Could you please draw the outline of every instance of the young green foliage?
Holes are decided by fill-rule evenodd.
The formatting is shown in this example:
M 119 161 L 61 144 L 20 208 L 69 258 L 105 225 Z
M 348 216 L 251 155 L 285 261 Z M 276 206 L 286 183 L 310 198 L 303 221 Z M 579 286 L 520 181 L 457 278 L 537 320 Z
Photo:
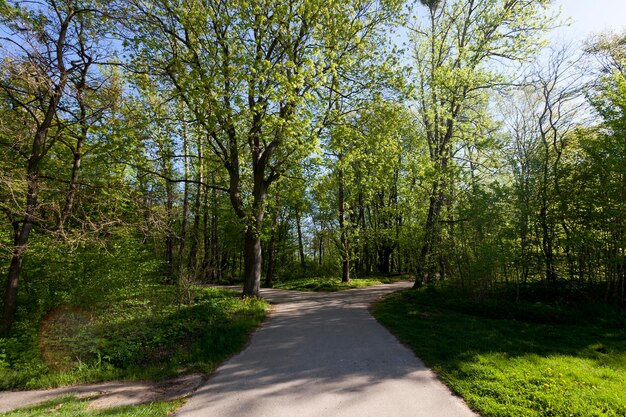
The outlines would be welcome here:
M 317 92 L 329 77 L 334 77 L 346 61 L 354 62 L 365 49 L 368 38 L 376 36 L 399 10 L 400 1 L 337 1 L 330 3 L 317 0 L 296 0 L 280 3 L 264 0 L 224 2 L 147 2 L 136 0 L 125 7 L 133 22 L 127 45 L 132 51 L 135 66 L 151 75 L 185 103 L 209 139 L 209 149 L 223 164 L 229 175 L 228 192 L 233 209 L 243 223 L 245 240 L 245 276 L 244 295 L 258 295 L 261 270 L 261 230 L 269 188 L 285 170 L 311 152 L 316 147 L 314 119 L 320 114 L 315 108 Z
M 486 108 L 485 92 L 509 82 L 503 72 L 505 62 L 522 62 L 539 50 L 542 44 L 541 37 L 550 27 L 554 19 L 547 11 L 550 2 L 545 0 L 456 0 L 443 2 L 421 2 L 428 6 L 427 16 L 418 21 L 412 29 L 413 37 L 413 54 L 415 62 L 415 87 L 420 117 L 429 151 L 429 172 L 423 183 L 429 194 L 429 204 L 428 213 L 424 227 L 425 233 L 416 271 L 416 286 L 445 277 L 444 256 L 440 249 L 442 232 L 441 216 L 454 187 L 454 156 L 458 150 L 463 131 L 472 129 L 472 124 Z

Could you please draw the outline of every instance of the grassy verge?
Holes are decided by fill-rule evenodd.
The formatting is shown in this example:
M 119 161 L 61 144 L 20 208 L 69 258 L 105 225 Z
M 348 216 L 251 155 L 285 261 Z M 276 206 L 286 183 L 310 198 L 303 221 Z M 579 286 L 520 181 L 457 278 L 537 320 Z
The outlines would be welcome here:
M 342 283 L 340 278 L 323 278 L 319 277 L 309 278 L 297 278 L 278 281 L 274 283 L 273 288 L 289 290 L 304 291 L 334 292 L 349 289 L 396 282 L 411 278 L 405 275 L 400 276 L 384 277 L 377 277 L 357 278 L 351 279 L 349 283 Z
M 116 407 L 103 410 L 92 410 L 88 409 L 89 399 L 78 399 L 72 396 L 58 398 L 35 406 L 1 414 L 6 417 L 43 417 L 47 416 L 62 417 L 165 417 L 170 416 L 173 411 L 182 405 L 182 400 L 148 404 L 144 405 Z
M 440 377 L 472 407 L 484 416 L 626 416 L 626 333 L 624 329 L 623 310 L 613 311 L 611 319 L 606 320 L 607 315 L 588 314 L 589 309 L 584 310 L 532 303 L 504 303 L 471 301 L 463 300 L 441 290 L 423 289 L 391 294 L 373 307 L 374 316 L 438 373 Z
M 173 286 L 139 283 L 135 286 L 111 293 L 106 299 L 87 308 L 64 306 L 54 309 L 39 323 L 18 323 L 11 337 L 0 338 L 0 389 L 44 388 L 79 383 L 123 379 L 159 379 L 186 372 L 210 372 L 221 362 L 244 346 L 251 331 L 263 320 L 267 304 L 261 300 L 240 298 L 237 293 L 220 289 L 194 288 L 183 295 Z M 192 302 L 180 303 L 181 299 Z

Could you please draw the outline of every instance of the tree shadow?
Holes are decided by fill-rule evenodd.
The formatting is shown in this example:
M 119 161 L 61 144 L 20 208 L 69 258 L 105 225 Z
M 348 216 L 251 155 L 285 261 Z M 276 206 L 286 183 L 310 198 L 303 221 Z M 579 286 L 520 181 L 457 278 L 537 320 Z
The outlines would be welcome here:
M 476 355 L 498 353 L 510 358 L 533 357 L 546 357 L 561 355 L 592 360 L 598 368 L 604 366 L 622 370 L 626 364 L 626 331 L 621 327 L 601 321 L 593 322 L 582 316 L 576 321 L 575 311 L 569 315 L 551 316 L 552 310 L 537 306 L 537 310 L 545 310 L 540 313 L 532 312 L 533 305 L 521 306 L 510 305 L 507 312 L 506 304 L 491 307 L 480 301 L 465 302 L 461 301 L 455 306 L 454 298 L 443 299 L 441 294 L 430 294 L 426 291 L 409 291 L 390 296 L 377 306 L 375 311 L 376 317 L 405 343 L 414 347 L 417 353 L 429 364 L 443 368 L 450 372 L 461 369 Z M 524 318 L 524 309 L 529 312 Z
M 253 336 L 248 348 L 224 364 L 195 395 L 177 415 L 181 416 L 219 415 L 224 416 L 311 416 L 318 415 L 461 416 L 473 415 L 461 401 L 455 397 L 439 382 L 434 374 L 370 315 L 368 309 L 372 302 L 394 290 L 407 288 L 411 283 L 402 283 L 355 289 L 334 293 L 299 292 L 269 289 L 262 290 L 262 296 L 276 305 L 269 318 Z

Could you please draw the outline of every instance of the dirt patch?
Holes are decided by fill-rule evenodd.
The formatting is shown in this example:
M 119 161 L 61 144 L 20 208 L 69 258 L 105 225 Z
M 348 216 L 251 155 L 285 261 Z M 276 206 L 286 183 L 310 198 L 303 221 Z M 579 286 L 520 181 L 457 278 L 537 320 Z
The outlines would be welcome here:
M 90 402 L 89 408 L 94 409 L 100 409 L 120 406 L 144 404 L 148 403 L 170 401 L 188 396 L 200 386 L 203 381 L 203 377 L 198 374 L 192 374 L 165 381 L 149 383 L 139 383 L 135 385 L 115 388 L 108 391 L 100 392 L 96 399 Z
M 48 390 L 26 391 L 0 392 L 0 413 L 41 403 L 63 395 L 74 395 L 80 398 L 90 398 L 89 409 L 101 409 L 121 406 L 136 405 L 157 402 L 170 401 L 186 397 L 195 391 L 204 381 L 206 376 L 201 374 L 192 374 L 161 381 L 114 382 L 66 387 Z

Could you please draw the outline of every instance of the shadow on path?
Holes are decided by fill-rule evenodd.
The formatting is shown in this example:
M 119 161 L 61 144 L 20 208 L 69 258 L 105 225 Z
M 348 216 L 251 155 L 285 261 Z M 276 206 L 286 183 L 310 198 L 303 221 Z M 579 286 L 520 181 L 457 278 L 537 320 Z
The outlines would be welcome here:
M 268 319 L 254 335 L 248 348 L 222 365 L 203 387 L 199 389 L 176 416 L 183 417 L 217 416 L 224 417 L 260 417 L 315 416 L 358 417 L 475 416 L 458 397 L 456 397 L 408 350 L 371 317 L 367 309 L 372 302 L 390 292 L 410 287 L 411 283 L 402 282 L 331 293 L 300 292 L 270 289 L 262 289 L 262 296 L 275 305 Z

